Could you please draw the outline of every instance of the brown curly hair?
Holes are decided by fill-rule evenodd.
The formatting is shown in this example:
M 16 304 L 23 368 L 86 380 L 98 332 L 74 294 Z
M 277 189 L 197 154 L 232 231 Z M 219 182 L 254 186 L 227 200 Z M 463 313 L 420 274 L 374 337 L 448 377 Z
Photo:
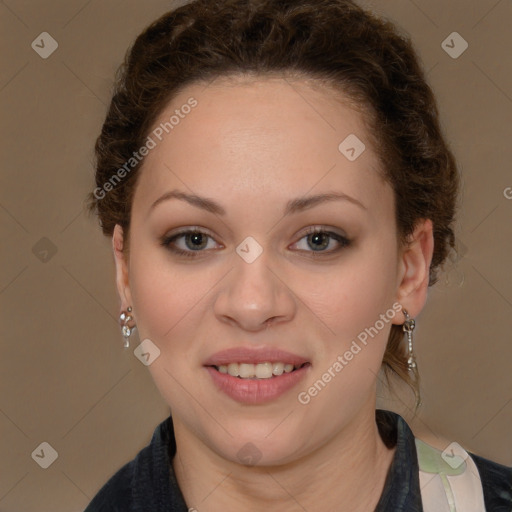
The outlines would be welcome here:
M 377 17 L 348 0 L 194 0 L 161 16 L 138 36 L 117 73 L 115 89 L 101 133 L 96 142 L 96 189 L 88 195 L 88 211 L 96 211 L 104 234 L 111 237 L 115 225 L 120 224 L 128 236 L 132 198 L 142 161 L 122 180 L 105 193 L 103 187 L 143 144 L 155 120 L 173 97 L 189 84 L 227 76 L 276 74 L 309 78 L 334 88 L 353 101 L 362 111 L 387 180 L 394 189 L 399 242 L 405 245 L 419 219 L 432 219 L 434 234 L 434 248 L 429 285 L 436 283 L 438 269 L 454 246 L 453 221 L 459 185 L 459 178 L 455 160 L 445 140 L 440 126 L 435 98 L 427 82 L 409 38 L 388 21 Z M 418 396 L 419 389 L 418 374 L 410 376 L 401 327 L 393 324 L 383 361 L 386 377 L 396 374 L 408 383 Z

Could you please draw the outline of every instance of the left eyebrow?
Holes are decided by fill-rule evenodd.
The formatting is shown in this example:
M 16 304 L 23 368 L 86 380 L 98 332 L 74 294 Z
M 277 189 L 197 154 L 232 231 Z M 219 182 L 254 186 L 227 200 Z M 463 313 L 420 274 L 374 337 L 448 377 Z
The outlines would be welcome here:
M 288 201 L 284 211 L 284 216 L 291 214 L 311 208 L 321 203 L 330 201 L 341 200 L 347 201 L 358 206 L 363 209 L 368 209 L 360 201 L 346 194 L 332 192 L 334 193 L 329 193 L 319 194 L 303 198 L 299 198 Z

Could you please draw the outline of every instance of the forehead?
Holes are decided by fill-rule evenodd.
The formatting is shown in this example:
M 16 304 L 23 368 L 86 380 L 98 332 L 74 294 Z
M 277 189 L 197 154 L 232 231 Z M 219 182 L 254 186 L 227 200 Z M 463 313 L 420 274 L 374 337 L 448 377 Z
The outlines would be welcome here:
M 364 118 L 349 99 L 339 92 L 311 81 L 280 78 L 250 79 L 231 79 L 218 79 L 209 84 L 194 84 L 182 90 L 161 113 L 149 134 L 156 144 L 147 156 L 142 168 L 135 200 L 147 202 L 171 188 L 187 188 L 197 194 L 221 197 L 239 192 L 241 201 L 256 200 L 261 197 L 302 196 L 310 190 L 314 192 L 337 188 L 369 201 L 380 200 L 379 192 L 384 185 L 379 172 L 379 161 L 371 146 Z

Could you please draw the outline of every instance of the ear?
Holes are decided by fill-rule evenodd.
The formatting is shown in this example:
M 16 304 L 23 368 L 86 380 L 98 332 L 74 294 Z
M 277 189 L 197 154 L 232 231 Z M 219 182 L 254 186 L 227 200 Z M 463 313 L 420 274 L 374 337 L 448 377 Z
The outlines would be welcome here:
M 400 252 L 399 270 L 398 275 L 399 280 L 397 294 L 397 300 L 408 312 L 412 319 L 418 315 L 425 305 L 428 290 L 430 265 L 432 260 L 434 246 L 433 229 L 433 225 L 431 219 L 426 219 L 418 222 L 413 232 L 408 239 L 409 243 Z M 397 323 L 403 323 L 401 318 L 397 318 Z
M 125 255 L 123 252 L 124 241 L 123 228 L 118 224 L 116 224 L 114 230 L 112 240 L 113 250 L 116 269 L 116 283 L 118 292 L 121 302 L 121 309 L 126 310 L 128 306 L 132 305 L 131 295 L 130 291 L 129 282 L 128 263 Z

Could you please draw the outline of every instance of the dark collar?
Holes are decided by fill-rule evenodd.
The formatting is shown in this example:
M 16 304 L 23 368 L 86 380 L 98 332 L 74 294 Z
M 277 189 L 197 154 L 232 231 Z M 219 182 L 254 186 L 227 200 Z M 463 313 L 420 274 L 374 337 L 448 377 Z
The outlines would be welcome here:
M 390 411 L 376 410 L 376 421 L 383 441 L 389 447 L 396 446 L 396 450 L 386 479 L 383 491 L 375 512 L 401 511 L 414 512 L 423 512 L 419 480 L 419 469 L 414 434 L 401 416 Z

